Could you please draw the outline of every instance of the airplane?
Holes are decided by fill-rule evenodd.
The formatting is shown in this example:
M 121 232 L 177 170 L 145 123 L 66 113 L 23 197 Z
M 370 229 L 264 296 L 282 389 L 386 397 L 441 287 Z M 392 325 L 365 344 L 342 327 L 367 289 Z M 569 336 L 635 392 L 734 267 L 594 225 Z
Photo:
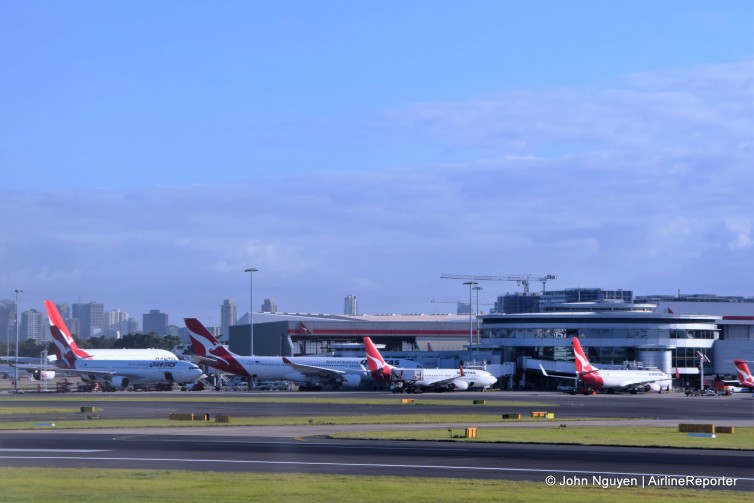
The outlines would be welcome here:
M 179 360 L 172 352 L 156 349 L 82 349 L 76 344 L 55 305 L 51 300 L 45 300 L 45 305 L 50 323 L 50 330 L 56 355 L 56 370 L 62 374 L 79 376 L 84 382 L 101 383 L 105 389 L 125 389 L 131 385 L 186 383 L 194 381 L 204 374 L 195 363 Z
M 457 369 L 409 369 L 394 367 L 385 361 L 369 337 L 364 337 L 363 341 L 365 348 L 369 372 L 376 381 L 391 384 L 398 384 L 393 388 L 393 392 L 420 393 L 427 391 L 439 391 L 466 390 L 476 388 L 487 389 L 498 380 L 487 371 L 472 369 L 464 370 L 462 366 Z
M 734 359 L 733 361 L 737 369 L 738 379 L 741 386 L 750 390 L 754 393 L 754 378 L 751 372 L 748 367 L 746 360 Z
M 55 366 L 56 357 L 53 354 L 45 358 L 21 357 L 0 357 L 0 363 L 4 364 L 3 367 L 7 367 L 7 369 L 0 369 L 0 374 L 5 374 L 9 377 L 13 377 L 15 373 L 13 369 L 17 368 L 32 374 L 32 378 L 37 381 L 48 380 L 54 379 L 56 375 Z
M 629 369 L 601 370 L 591 365 L 578 339 L 574 337 L 572 341 L 575 356 L 576 376 L 555 376 L 579 380 L 590 390 L 607 390 L 609 394 L 619 390 L 626 390 L 633 394 L 640 390 L 647 391 L 660 391 L 664 389 L 669 389 L 672 385 L 672 377 L 658 369 L 638 370 Z M 540 363 L 540 368 L 544 376 L 550 376 Z
M 242 356 L 231 352 L 216 339 L 197 318 L 184 318 L 185 323 L 190 335 L 195 361 L 205 364 L 218 370 L 248 378 L 255 378 L 261 380 L 279 380 L 304 383 L 302 390 L 313 390 L 325 388 L 359 388 L 363 379 L 369 377 L 361 359 L 342 357 L 312 357 L 248 356 Z

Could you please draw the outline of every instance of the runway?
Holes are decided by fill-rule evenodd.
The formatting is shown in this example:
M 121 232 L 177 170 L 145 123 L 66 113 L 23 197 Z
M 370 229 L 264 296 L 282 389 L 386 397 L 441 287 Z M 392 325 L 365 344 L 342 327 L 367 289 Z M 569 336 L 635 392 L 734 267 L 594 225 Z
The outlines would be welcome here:
M 247 427 L 148 429 L 0 431 L 0 466 L 75 467 L 205 470 L 249 472 L 382 475 L 522 480 L 568 484 L 572 482 L 623 479 L 645 486 L 666 476 L 718 481 L 737 479 L 733 486 L 716 486 L 712 488 L 754 491 L 754 458 L 749 451 L 548 445 L 340 440 L 326 438 L 328 432 L 367 428 L 363 426 L 316 425 L 291 427 Z M 684 396 L 598 396 L 584 397 L 555 394 L 477 394 L 456 393 L 437 396 L 423 395 L 416 400 L 438 398 L 465 401 L 460 405 L 421 406 L 438 413 L 501 412 L 515 409 L 511 402 L 546 403 L 563 419 L 590 417 L 633 417 L 640 424 L 672 424 L 686 420 L 715 420 L 725 418 L 727 424 L 754 426 L 752 396 L 688 398 Z M 390 414 L 408 410 L 406 405 L 346 405 L 334 403 L 291 404 L 248 401 L 193 403 L 195 394 L 162 394 L 157 396 L 185 396 L 187 401 L 150 403 L 151 394 L 128 395 L 144 401 L 96 403 L 114 417 L 164 417 L 168 407 L 171 411 L 187 410 L 244 415 L 331 415 Z M 489 404 L 472 405 L 481 395 Z M 2 397 L 0 402 L 4 407 L 15 400 Z M 385 424 L 371 427 L 386 430 Z M 407 425 L 391 426 L 407 430 Z M 531 405 L 519 407 L 531 411 Z

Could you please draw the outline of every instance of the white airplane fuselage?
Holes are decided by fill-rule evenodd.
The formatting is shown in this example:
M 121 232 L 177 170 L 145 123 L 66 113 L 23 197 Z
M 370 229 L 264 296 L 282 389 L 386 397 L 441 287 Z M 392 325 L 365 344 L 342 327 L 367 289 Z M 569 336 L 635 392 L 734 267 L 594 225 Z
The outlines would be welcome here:
M 592 387 L 603 389 L 615 389 L 613 390 L 637 388 L 638 389 L 645 388 L 653 391 L 657 391 L 672 388 L 672 377 L 669 375 L 659 370 L 609 370 L 601 369 L 596 371 L 587 373 L 587 372 L 582 373 L 578 376 L 584 383 Z
M 86 351 L 94 360 L 178 360 L 178 357 L 172 352 L 162 349 L 87 349 Z
M 202 371 L 193 363 L 176 359 L 155 359 L 151 360 L 143 359 L 127 359 L 124 354 L 122 359 L 110 359 L 104 360 L 94 359 L 78 359 L 75 364 L 75 369 L 81 372 L 81 376 L 87 380 L 106 381 L 112 381 L 115 386 L 139 384 L 157 384 L 170 382 L 183 383 L 191 382 L 201 377 Z M 113 377 L 104 377 L 105 373 L 110 373 Z M 87 376 L 86 371 L 93 371 Z
M 319 383 L 322 379 L 301 373 L 291 366 L 284 363 L 283 358 L 275 356 L 239 356 L 234 357 L 248 373 L 248 377 L 255 377 L 261 380 L 283 380 L 306 383 Z M 361 359 L 357 358 L 321 357 L 287 357 L 292 363 L 320 367 L 325 367 L 329 369 L 344 371 L 344 385 L 348 385 L 348 376 L 354 376 L 349 382 L 355 382 L 355 386 L 358 387 L 360 379 L 367 375 Z
M 489 387 L 498 380 L 488 372 L 472 369 L 464 369 L 462 374 L 461 369 L 411 369 L 393 368 L 392 373 L 394 380 L 401 380 L 410 382 L 413 388 L 426 388 L 441 387 L 451 390 L 466 390 L 472 388 L 479 388 L 484 389 Z

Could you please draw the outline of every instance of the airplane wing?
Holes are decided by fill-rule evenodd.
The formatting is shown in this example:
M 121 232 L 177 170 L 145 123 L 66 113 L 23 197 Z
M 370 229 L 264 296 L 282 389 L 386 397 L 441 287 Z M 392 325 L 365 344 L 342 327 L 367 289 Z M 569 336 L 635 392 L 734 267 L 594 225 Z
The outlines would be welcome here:
M 565 379 L 579 380 L 579 377 L 572 374 L 568 374 L 559 372 L 553 372 L 549 373 L 545 371 L 544 367 L 540 364 L 539 366 L 543 375 L 547 377 L 553 377 Z
M 41 360 L 39 357 L 20 357 L 17 359 L 19 363 L 34 365 L 39 365 Z M 12 366 L 17 362 L 15 357 L 0 357 L 0 363 L 8 364 Z M 47 357 L 47 360 L 50 365 L 54 365 L 57 359 L 54 355 Z M 20 364 L 18 368 L 21 368 Z
M 105 378 L 110 377 L 116 374 L 115 372 L 99 370 L 89 370 L 65 368 L 51 364 L 46 370 L 54 373 L 58 376 L 63 377 L 67 376 L 71 377 L 78 376 L 88 376 L 96 378 Z M 18 369 L 31 373 L 40 372 L 44 370 L 39 364 L 32 364 L 24 363 L 17 366 Z M 10 367 L 16 367 L 12 363 Z
M 206 356 L 192 355 L 190 360 L 194 363 L 198 364 L 207 365 L 211 367 L 215 367 L 219 365 L 227 365 L 227 361 L 220 358 L 215 357 L 211 356 Z
M 111 377 L 117 374 L 120 375 L 124 375 L 130 378 L 130 375 L 119 372 L 118 373 L 110 371 L 100 370 L 69 369 L 67 368 L 63 369 L 55 367 L 55 371 L 57 375 L 74 376 L 86 376 L 90 377 L 103 379 L 104 378 Z
M 660 378 L 651 379 L 640 381 L 630 381 L 628 380 L 621 383 L 621 387 L 625 388 L 629 388 L 635 386 L 654 383 L 658 381 L 668 380 L 670 378 L 666 378 L 658 377 Z
M 340 380 L 344 375 L 349 373 L 346 371 L 316 366 L 297 363 L 293 362 L 287 358 L 283 356 L 283 362 L 297 371 L 307 376 L 318 377 L 324 380 Z
M 450 384 L 457 379 L 463 376 L 459 375 L 458 375 L 452 377 L 443 379 L 439 379 L 435 381 L 427 382 L 424 384 L 428 387 L 436 387 L 445 385 Z

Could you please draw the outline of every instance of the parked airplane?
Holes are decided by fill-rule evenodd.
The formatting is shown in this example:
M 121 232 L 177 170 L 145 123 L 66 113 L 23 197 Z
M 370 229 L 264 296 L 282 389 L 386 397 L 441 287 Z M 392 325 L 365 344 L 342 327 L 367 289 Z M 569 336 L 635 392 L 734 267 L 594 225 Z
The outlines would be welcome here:
M 55 368 L 55 362 L 56 358 L 53 354 L 46 358 L 20 357 L 0 357 L 0 374 L 5 374 L 9 377 L 13 377 L 15 373 L 14 367 L 32 374 L 33 379 L 38 381 L 48 379 L 46 380 L 54 379 L 56 375 Z
M 671 388 L 673 377 L 657 369 L 649 369 L 645 370 L 633 369 L 601 370 L 591 365 L 578 339 L 574 337 L 572 341 L 574 351 L 576 368 L 575 377 L 568 376 L 567 378 L 579 380 L 588 388 L 592 390 L 604 389 L 611 393 L 617 390 L 626 390 L 633 394 L 640 390 L 647 391 L 651 390 L 658 391 Z M 549 375 L 540 364 L 540 368 L 545 377 Z
M 394 367 L 385 361 L 369 337 L 364 337 L 363 341 L 365 348 L 368 368 L 373 378 L 380 382 L 397 384 L 393 392 L 420 393 L 426 391 L 446 391 L 488 388 L 498 380 L 490 373 L 482 370 L 472 369 L 463 370 L 463 366 L 458 369 L 409 369 Z
M 262 380 L 282 380 L 303 383 L 308 389 L 319 389 L 323 387 L 340 388 L 358 388 L 364 378 L 368 376 L 361 358 L 331 357 L 291 357 L 269 356 L 241 356 L 231 352 L 220 343 L 203 325 L 197 318 L 186 318 L 185 323 L 188 328 L 196 361 L 210 366 L 220 371 Z
M 753 392 L 754 392 L 754 378 L 745 360 L 737 359 L 733 360 L 737 370 L 738 378 L 739 382 L 742 387 L 747 388 Z
M 188 383 L 201 377 L 202 371 L 196 364 L 180 360 L 169 351 L 153 349 L 127 349 L 83 350 L 76 344 L 57 309 L 52 301 L 46 300 L 45 305 L 50 323 L 50 330 L 57 358 L 55 362 L 58 371 L 67 375 L 77 375 L 84 381 L 101 383 L 107 388 L 124 389 L 130 385 Z

